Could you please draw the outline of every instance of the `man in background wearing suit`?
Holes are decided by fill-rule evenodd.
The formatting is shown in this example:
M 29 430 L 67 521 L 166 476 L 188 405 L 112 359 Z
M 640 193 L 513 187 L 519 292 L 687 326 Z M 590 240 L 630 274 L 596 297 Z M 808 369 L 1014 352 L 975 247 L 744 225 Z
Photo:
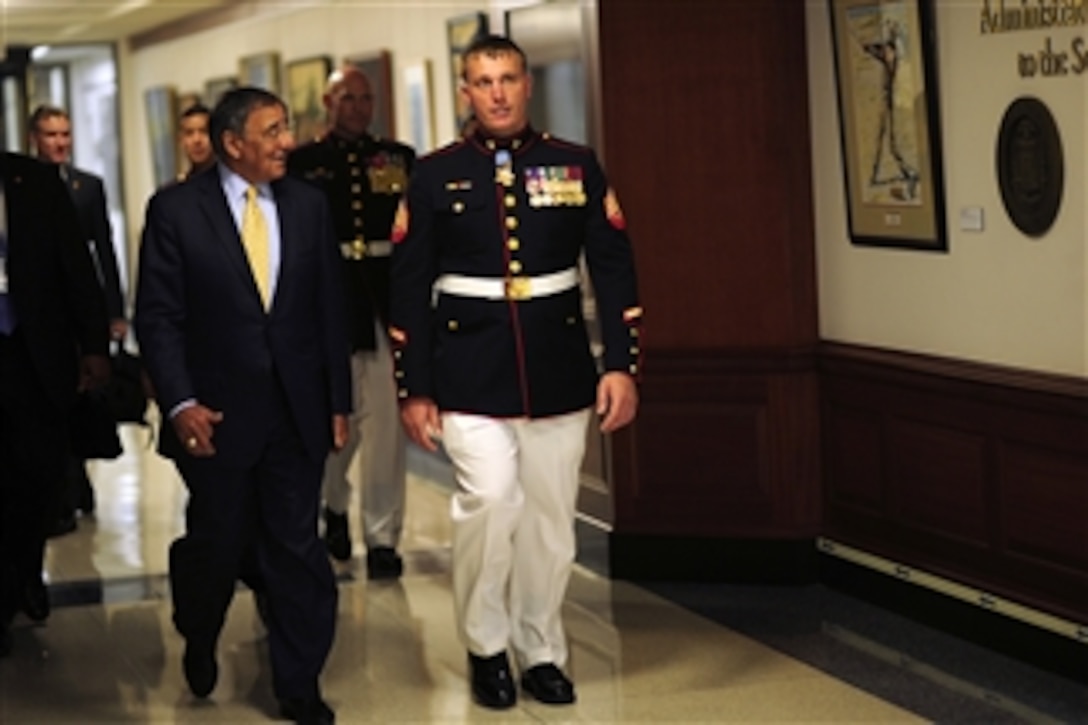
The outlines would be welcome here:
M 205 698 L 214 688 L 218 672 L 214 649 L 244 561 L 254 554 L 263 583 L 274 688 L 283 716 L 305 723 L 331 723 L 335 715 L 321 697 L 318 679 L 333 639 L 337 592 L 331 566 L 317 532 L 322 467 L 329 452 L 345 444 L 350 406 L 349 354 L 344 334 L 342 290 L 331 215 L 321 193 L 304 182 L 285 177 L 287 153 L 294 143 L 281 99 L 258 88 L 237 88 L 225 94 L 211 114 L 211 136 L 219 162 L 217 169 L 158 191 L 148 204 L 138 275 L 135 327 L 160 410 L 171 429 L 160 434 L 160 452 L 174 460 L 189 490 L 186 533 L 170 547 L 170 568 L 175 624 L 187 642 L 182 667 L 193 694 Z
M 77 389 L 100 386 L 108 377 L 108 331 L 105 306 L 74 210 L 54 169 L 26 156 L 0 152 L 0 658 L 10 653 L 12 645 L 10 626 L 15 612 L 21 608 L 36 620 L 48 616 L 48 596 L 41 580 L 46 528 L 63 474 L 67 445 L 66 420 Z
M 67 112 L 57 107 L 41 104 L 31 115 L 28 126 L 36 155 L 42 160 L 56 165 L 76 208 L 85 241 L 91 249 L 98 278 L 105 294 L 110 324 L 111 340 L 122 341 L 127 333 L 124 298 L 108 214 L 103 182 L 100 177 L 74 167 L 71 162 L 72 140 L 72 124 Z M 76 528 L 75 509 L 91 514 L 95 506 L 93 489 L 86 472 L 85 461 L 73 457 L 68 466 L 68 496 L 61 499 L 62 505 L 57 520 L 51 527 L 51 534 L 56 535 L 70 532 Z

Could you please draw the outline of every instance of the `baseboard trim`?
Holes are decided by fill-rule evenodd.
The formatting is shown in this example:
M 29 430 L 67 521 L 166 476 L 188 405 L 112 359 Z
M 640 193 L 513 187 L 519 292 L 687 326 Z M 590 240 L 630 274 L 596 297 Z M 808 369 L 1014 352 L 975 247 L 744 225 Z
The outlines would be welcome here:
M 1082 639 L 1083 625 L 1003 600 L 983 592 L 865 552 L 821 539 L 819 543 L 820 582 L 825 586 L 977 645 L 1080 683 L 1084 683 L 1088 665 L 1088 642 Z
M 1088 646 L 1088 625 L 1065 619 L 992 594 L 862 550 L 854 548 L 825 537 L 818 537 L 817 546 L 821 552 L 885 574 L 903 582 L 913 584 L 976 606 L 989 612 L 997 613 L 1070 639 Z
M 639 535 L 612 532 L 609 541 L 609 571 L 612 578 L 639 581 L 725 582 L 743 584 L 814 584 L 818 577 L 818 552 L 811 538 L 791 540 L 765 540 Z

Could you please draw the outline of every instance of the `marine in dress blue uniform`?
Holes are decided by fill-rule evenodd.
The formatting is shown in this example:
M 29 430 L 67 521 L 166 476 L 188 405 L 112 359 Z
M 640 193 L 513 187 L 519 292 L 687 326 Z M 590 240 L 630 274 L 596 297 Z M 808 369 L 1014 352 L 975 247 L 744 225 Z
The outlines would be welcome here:
M 392 250 L 391 231 L 397 206 L 406 189 L 416 154 L 410 146 L 376 137 L 366 132 L 372 118 L 373 98 L 370 82 L 360 70 L 347 66 L 333 74 L 324 98 L 332 126 L 326 135 L 293 151 L 289 160 L 289 172 L 319 186 L 331 205 L 342 261 L 349 339 L 351 344 L 354 405 L 349 443 L 327 461 L 324 479 L 326 545 L 335 559 L 350 560 L 352 549 L 347 516 L 351 490 L 348 474 L 353 457 L 359 452 L 363 535 L 367 550 L 367 569 L 369 578 L 392 578 L 402 574 L 402 560 L 396 552 L 403 526 L 406 482 L 406 438 L 400 425 L 387 334 L 389 315 L 389 269 Z
M 634 380 L 639 371 L 641 317 L 632 252 L 619 204 L 592 149 L 538 133 L 526 121 L 531 84 L 521 51 L 507 39 L 493 36 L 477 42 L 465 52 L 465 88 L 480 126 L 477 132 L 419 160 L 394 230 L 391 327 L 402 418 L 412 440 L 430 449 L 439 435 L 455 467 L 458 488 L 451 501 L 454 526 L 453 580 L 459 632 L 468 652 L 475 701 L 492 708 L 510 707 L 516 701 L 506 651 L 510 646 L 520 671 L 523 690 L 549 705 L 573 702 L 573 685 L 562 672 L 568 653 L 559 613 L 575 552 L 573 521 L 587 423 L 595 406 L 606 433 L 632 420 L 637 402 Z M 602 376 L 591 350 L 583 310 L 581 259 L 594 287 L 604 349 Z

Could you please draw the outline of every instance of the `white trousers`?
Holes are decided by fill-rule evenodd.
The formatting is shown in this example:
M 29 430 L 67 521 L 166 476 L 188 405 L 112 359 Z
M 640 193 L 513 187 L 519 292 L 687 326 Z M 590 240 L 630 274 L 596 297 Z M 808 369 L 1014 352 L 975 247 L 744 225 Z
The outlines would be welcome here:
M 456 413 L 442 414 L 443 444 L 455 468 L 457 487 L 451 505 L 453 528 L 453 587 L 459 634 L 469 653 L 487 657 L 510 647 L 521 670 L 548 661 L 561 667 L 567 662 L 568 650 L 560 613 L 575 553 L 574 516 L 589 413 L 589 409 L 545 419 L 499 419 Z
M 355 455 L 359 453 L 361 515 L 364 541 L 367 547 L 397 547 L 401 536 L 405 504 L 406 476 L 406 436 L 401 423 L 394 379 L 393 361 L 384 330 L 376 324 L 378 349 L 374 351 L 359 351 L 352 354 L 351 365 L 354 410 L 349 423 L 349 440 L 341 451 L 330 454 L 325 465 L 323 491 L 326 504 L 334 512 L 345 513 L 350 502 L 351 486 L 349 471 Z

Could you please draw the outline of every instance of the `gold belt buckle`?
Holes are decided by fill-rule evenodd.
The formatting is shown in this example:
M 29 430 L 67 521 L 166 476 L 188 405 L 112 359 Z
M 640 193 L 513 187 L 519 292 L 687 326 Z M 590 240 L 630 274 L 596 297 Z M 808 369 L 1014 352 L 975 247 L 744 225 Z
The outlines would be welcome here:
M 361 260 L 365 257 L 366 251 L 366 242 L 361 238 L 356 238 L 351 244 L 351 258 L 354 260 Z
M 504 278 L 505 294 L 506 300 L 519 301 L 530 299 L 531 289 L 530 279 L 525 276 L 512 276 Z

